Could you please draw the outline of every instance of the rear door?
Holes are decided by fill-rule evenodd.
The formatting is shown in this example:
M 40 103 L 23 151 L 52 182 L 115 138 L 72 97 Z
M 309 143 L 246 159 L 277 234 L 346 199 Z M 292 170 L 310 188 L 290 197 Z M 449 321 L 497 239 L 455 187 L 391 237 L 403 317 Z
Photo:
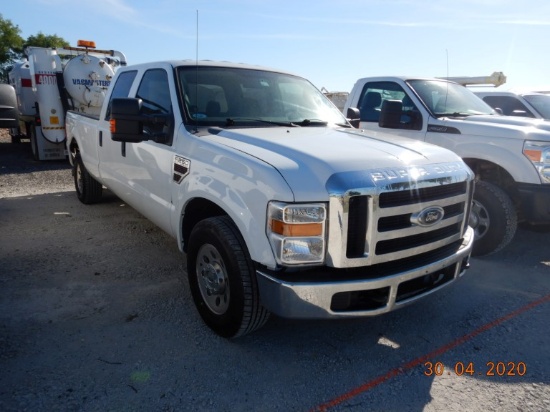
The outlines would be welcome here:
M 118 174 L 120 158 L 124 144 L 117 142 L 111 141 L 110 122 L 109 124 L 111 102 L 113 98 L 118 98 L 129 97 L 132 86 L 137 75 L 137 70 L 121 72 L 113 87 L 105 114 L 100 118 L 98 130 L 98 140 L 93 143 L 97 145 L 99 168 L 99 173 L 105 185 L 115 192 L 117 192 L 124 186 L 121 181 L 121 177 Z

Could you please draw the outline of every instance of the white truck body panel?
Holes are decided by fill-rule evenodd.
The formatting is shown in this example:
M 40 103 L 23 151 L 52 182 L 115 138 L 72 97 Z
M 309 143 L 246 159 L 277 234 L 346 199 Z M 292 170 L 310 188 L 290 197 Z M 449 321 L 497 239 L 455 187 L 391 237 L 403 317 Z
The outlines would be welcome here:
M 30 69 L 30 65 L 28 61 L 23 61 L 25 62 L 16 63 L 13 68 L 9 73 L 9 83 L 15 88 L 17 99 L 19 114 L 23 116 L 32 116 L 35 112 L 34 106 L 36 98 L 32 86 Z

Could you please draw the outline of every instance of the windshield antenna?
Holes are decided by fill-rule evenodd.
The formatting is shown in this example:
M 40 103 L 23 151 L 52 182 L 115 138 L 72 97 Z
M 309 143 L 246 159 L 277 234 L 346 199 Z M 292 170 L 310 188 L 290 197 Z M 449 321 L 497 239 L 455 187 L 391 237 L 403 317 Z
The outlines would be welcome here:
M 448 80 L 447 80 L 446 87 L 445 101 L 444 102 L 445 112 L 447 112 L 447 102 L 449 86 Z M 449 62 L 448 49 L 446 49 L 446 63 L 447 79 L 449 78 Z
M 197 8 L 196 13 L 196 57 L 195 90 L 195 100 L 196 98 L 194 112 L 195 126 L 195 132 L 198 132 L 198 106 L 199 102 L 198 89 L 199 91 L 198 84 L 198 72 L 199 38 L 199 12 Z

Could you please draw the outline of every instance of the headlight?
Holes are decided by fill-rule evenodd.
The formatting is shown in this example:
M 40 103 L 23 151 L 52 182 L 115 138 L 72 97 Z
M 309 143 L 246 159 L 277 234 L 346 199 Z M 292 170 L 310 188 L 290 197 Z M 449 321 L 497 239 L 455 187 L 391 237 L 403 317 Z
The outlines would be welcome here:
M 278 263 L 282 265 L 318 264 L 324 263 L 325 247 L 326 207 L 323 203 L 307 204 L 290 204 L 279 202 L 271 202 L 268 207 L 267 234 Z
M 537 170 L 540 176 L 543 183 L 550 183 L 550 143 L 546 142 L 536 141 L 526 141 L 524 144 L 523 153 L 533 164 Z

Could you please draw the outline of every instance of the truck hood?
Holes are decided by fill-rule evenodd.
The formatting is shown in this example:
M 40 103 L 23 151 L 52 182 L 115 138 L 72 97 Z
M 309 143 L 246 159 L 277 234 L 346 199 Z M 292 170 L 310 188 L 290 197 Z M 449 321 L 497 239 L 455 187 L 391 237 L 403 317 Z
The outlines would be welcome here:
M 464 135 L 465 133 L 490 137 L 504 137 L 521 139 L 530 138 L 531 135 L 536 134 L 536 140 L 550 140 L 550 123 L 542 119 L 534 119 L 521 117 L 494 115 L 476 115 L 461 119 L 449 118 L 445 120 L 439 119 L 441 121 L 452 123 L 456 123 L 456 126 Z
M 322 193 L 323 198 L 327 197 L 326 184 L 330 177 L 339 173 L 386 169 L 404 169 L 408 167 L 422 167 L 430 164 L 455 163 L 462 163 L 461 159 L 452 152 L 434 145 L 401 137 L 379 139 L 375 138 L 372 133 L 359 131 L 354 129 L 334 129 L 326 127 L 273 127 L 268 128 L 234 129 L 223 129 L 211 135 L 211 139 L 269 163 L 278 170 L 295 194 L 300 194 L 298 201 L 319 201 Z

